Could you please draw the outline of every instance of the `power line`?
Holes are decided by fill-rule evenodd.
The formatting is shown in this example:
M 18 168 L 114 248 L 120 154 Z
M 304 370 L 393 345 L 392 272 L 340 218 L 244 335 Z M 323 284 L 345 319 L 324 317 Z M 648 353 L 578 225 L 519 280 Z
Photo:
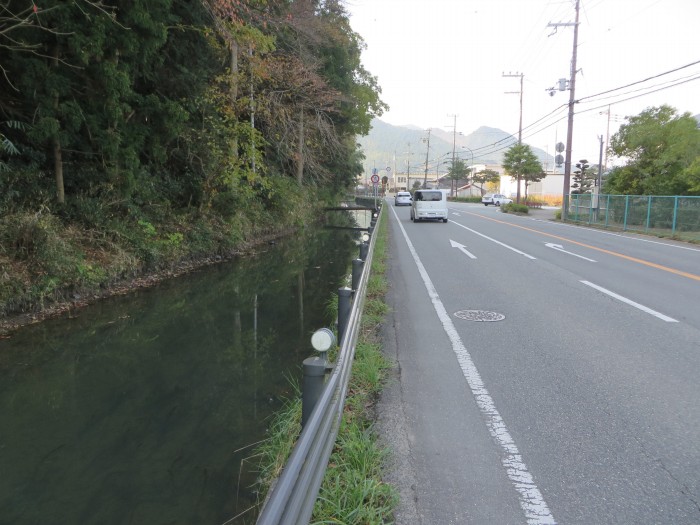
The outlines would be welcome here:
M 595 97 L 616 91 L 642 83 L 678 71 L 697 64 L 700 64 L 700 60 L 695 62 L 652 76 L 645 79 L 641 80 L 622 86 L 605 91 L 596 94 L 581 98 L 577 100 L 579 102 L 586 99 Z
M 584 104 L 588 104 L 605 100 L 612 99 L 643 91 L 648 92 L 654 88 L 663 86 L 668 87 L 672 87 L 700 73 L 695 72 L 686 76 L 670 80 L 657 84 L 640 88 L 622 93 L 615 94 L 604 97 L 594 100 L 584 102 Z
M 620 100 L 611 103 L 585 109 L 575 112 L 575 116 L 581 114 L 607 107 L 611 105 L 617 104 L 644 96 L 690 82 L 696 80 L 700 79 L 700 74 L 696 76 L 678 81 L 671 85 L 662 87 Z M 546 125 L 536 130 L 532 131 L 522 138 L 525 139 L 534 136 L 563 121 L 567 117 L 562 117 L 557 120 Z M 476 154 L 474 158 L 483 158 L 486 156 L 509 148 L 513 143 L 499 147 L 485 152 L 481 152 L 478 156 Z M 512 136 L 494 143 L 494 147 L 498 143 L 513 137 Z M 535 124 L 533 123 L 527 127 L 530 128 Z M 546 117 L 543 117 L 536 122 L 543 120 Z
M 577 113 L 583 113 L 591 111 L 605 107 L 612 104 L 616 104 L 637 98 L 661 91 L 696 80 L 700 79 L 700 73 L 697 76 L 683 80 L 669 86 L 663 87 L 637 95 L 620 100 L 613 103 L 586 109 Z
M 657 89 L 644 88 L 646 92 L 601 105 L 576 111 L 575 116 L 638 98 L 680 85 L 700 79 L 700 74 L 692 74 L 696 75 L 668 81 L 670 85 L 662 86 Z M 541 126 L 539 124 L 550 119 L 568 107 L 568 104 L 563 104 L 531 123 L 523 127 L 523 140 L 541 133 L 565 120 L 566 116 L 560 117 Z M 510 135 L 488 145 L 471 148 L 474 160 L 483 159 L 498 152 L 508 149 L 518 141 L 514 135 Z M 612 89 L 578 99 L 577 103 L 629 87 L 675 72 L 700 63 L 697 61 L 653 76 Z M 640 90 L 620 94 L 616 96 L 623 96 Z M 604 100 L 612 97 L 606 97 L 598 100 Z M 590 100 L 586 104 L 597 102 Z M 443 157 L 450 154 L 446 153 Z

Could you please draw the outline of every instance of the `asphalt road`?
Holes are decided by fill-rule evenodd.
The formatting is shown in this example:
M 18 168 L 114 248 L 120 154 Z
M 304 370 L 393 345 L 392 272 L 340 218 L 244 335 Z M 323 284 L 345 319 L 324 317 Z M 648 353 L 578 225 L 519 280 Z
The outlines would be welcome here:
M 384 347 L 396 366 L 379 405 L 379 429 L 392 450 L 391 482 L 400 490 L 401 504 L 396 516 L 398 524 L 699 524 L 700 515 L 700 247 L 643 236 L 619 234 L 502 213 L 497 208 L 451 203 L 449 223 L 411 223 L 408 208 L 385 205 L 390 224 L 389 301 L 392 310 L 384 329 Z

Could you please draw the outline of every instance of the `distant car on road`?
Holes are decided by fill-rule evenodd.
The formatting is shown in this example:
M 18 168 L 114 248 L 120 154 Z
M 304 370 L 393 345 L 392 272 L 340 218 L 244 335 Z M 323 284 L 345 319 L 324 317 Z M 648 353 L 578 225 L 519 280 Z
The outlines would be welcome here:
M 482 202 L 486 207 L 490 204 L 497 206 L 504 204 L 512 203 L 514 201 L 502 194 L 487 194 L 482 197 Z
M 411 205 L 412 201 L 411 193 L 406 191 L 400 191 L 396 193 L 395 197 L 394 206 L 400 206 L 404 205 L 409 206 Z

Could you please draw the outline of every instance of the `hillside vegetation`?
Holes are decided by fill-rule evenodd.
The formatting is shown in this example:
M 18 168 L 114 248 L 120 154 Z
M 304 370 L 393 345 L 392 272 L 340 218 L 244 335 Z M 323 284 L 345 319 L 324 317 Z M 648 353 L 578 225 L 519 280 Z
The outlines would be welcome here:
M 371 119 L 384 111 L 375 79 L 360 64 L 361 38 L 353 32 L 341 0 L 242 0 L 152 0 L 148 2 L 85 0 L 38 3 L 10 0 L 0 14 L 0 49 L 0 317 L 41 308 L 57 300 L 78 300 L 130 278 L 159 271 L 169 271 L 234 253 L 264 237 L 299 227 L 318 216 L 318 208 L 351 186 L 363 165 L 354 137 L 368 133 Z

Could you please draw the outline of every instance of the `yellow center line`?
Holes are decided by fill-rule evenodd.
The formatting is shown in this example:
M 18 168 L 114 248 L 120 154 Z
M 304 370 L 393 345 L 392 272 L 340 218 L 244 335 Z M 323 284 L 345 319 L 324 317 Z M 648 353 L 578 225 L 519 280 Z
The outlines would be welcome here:
M 527 227 L 469 212 L 463 212 L 483 219 L 510 226 L 567 242 L 620 258 L 674 274 L 694 280 L 700 281 L 700 276 L 641 259 L 587 244 L 573 240 L 568 238 Z

